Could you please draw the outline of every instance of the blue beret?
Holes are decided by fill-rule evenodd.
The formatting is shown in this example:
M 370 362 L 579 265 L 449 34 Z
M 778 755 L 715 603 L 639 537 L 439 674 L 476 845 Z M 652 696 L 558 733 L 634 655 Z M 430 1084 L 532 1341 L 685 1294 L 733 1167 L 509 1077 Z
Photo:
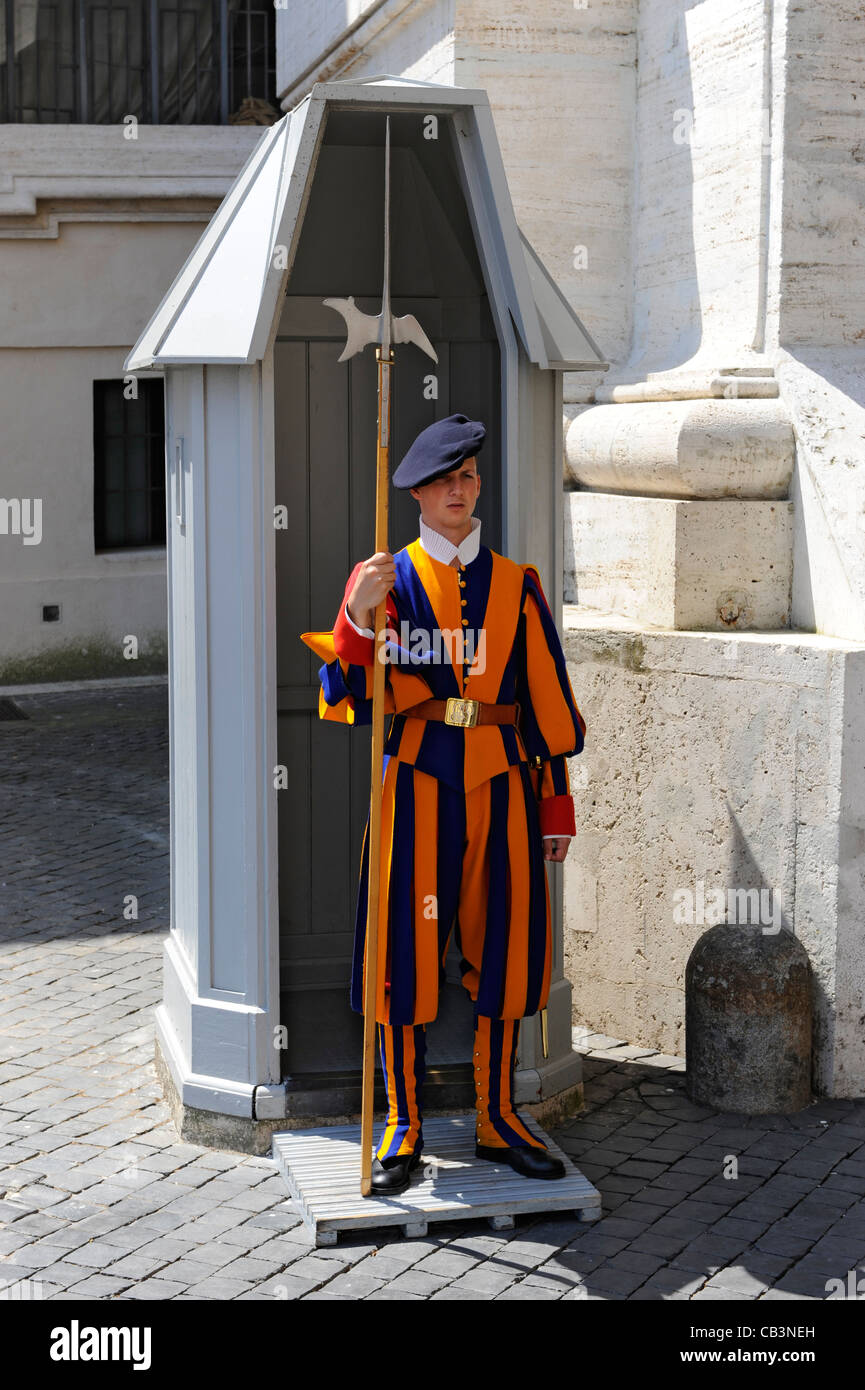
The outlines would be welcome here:
M 454 414 L 430 425 L 418 435 L 393 475 L 392 481 L 395 488 L 406 489 L 419 486 L 455 468 L 465 459 L 477 454 L 484 442 L 486 431 L 483 422 L 469 420 L 464 414 Z

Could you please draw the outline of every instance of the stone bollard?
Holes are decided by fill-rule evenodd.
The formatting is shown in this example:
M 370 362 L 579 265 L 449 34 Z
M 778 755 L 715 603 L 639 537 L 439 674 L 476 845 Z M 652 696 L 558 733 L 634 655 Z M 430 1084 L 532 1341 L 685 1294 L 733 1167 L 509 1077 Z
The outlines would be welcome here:
M 704 933 L 693 948 L 686 967 L 686 1088 L 690 1099 L 719 1110 L 751 1115 L 796 1112 L 811 1102 L 812 993 L 810 961 L 800 941 L 787 930 L 766 934 L 757 926 L 719 924 Z

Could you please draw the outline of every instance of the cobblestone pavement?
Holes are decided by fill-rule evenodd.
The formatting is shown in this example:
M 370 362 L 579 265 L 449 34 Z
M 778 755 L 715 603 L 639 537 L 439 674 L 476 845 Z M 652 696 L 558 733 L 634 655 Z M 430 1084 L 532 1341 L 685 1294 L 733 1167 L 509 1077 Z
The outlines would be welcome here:
M 603 1194 L 604 1216 L 597 1223 L 519 1218 L 515 1231 L 493 1233 L 483 1220 L 432 1226 L 422 1241 L 380 1233 L 315 1251 L 272 1161 L 178 1142 L 154 1072 L 152 1011 L 161 991 L 161 950 L 168 923 L 167 705 L 164 682 L 16 695 L 27 720 L 0 723 L 3 776 L 0 791 L 0 1271 L 7 1295 L 63 1299 L 635 1299 L 752 1300 L 824 1299 L 829 1281 L 865 1265 L 865 1102 L 821 1102 L 792 1117 L 748 1118 L 692 1106 L 684 1093 L 683 1062 L 580 1030 L 577 1043 L 585 1054 L 587 1109 L 554 1135 Z M 733 1155 L 739 1175 L 724 1177 Z

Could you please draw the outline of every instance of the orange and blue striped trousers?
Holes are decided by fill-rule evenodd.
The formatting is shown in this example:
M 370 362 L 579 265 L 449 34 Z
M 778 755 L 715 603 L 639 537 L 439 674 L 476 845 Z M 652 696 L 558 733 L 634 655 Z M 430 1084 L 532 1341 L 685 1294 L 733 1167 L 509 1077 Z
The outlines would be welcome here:
M 440 980 L 451 934 L 455 927 L 462 958 L 462 981 L 480 1015 L 514 1021 L 534 1014 L 548 1002 L 552 958 L 550 905 L 535 787 L 528 765 L 521 761 L 466 792 L 386 753 L 382 777 L 381 857 L 382 891 L 379 915 L 375 1020 L 392 1025 L 427 1023 L 437 1017 Z M 366 960 L 366 929 L 369 850 L 367 821 L 359 875 L 351 991 L 351 1008 L 363 1013 Z
M 452 931 L 456 928 L 463 983 L 474 1005 L 474 1069 L 478 1143 L 490 1147 L 543 1147 L 513 1111 L 512 1088 L 520 1017 L 532 1012 L 531 1001 L 548 997 L 550 903 L 533 785 L 526 764 L 515 765 L 465 794 L 395 758 L 388 758 L 383 773 L 383 853 L 387 891 L 384 941 L 386 993 L 390 1017 L 420 1012 L 422 1023 L 378 1022 L 380 1055 L 387 1095 L 387 1123 L 376 1153 L 380 1159 L 417 1152 L 422 1148 L 422 1102 L 426 1049 L 425 1023 L 437 1013 L 439 987 Z M 365 841 L 359 888 L 355 970 L 356 986 L 362 983 L 368 849 Z M 431 915 L 426 909 L 432 900 L 437 910 Z
M 530 1133 L 513 1108 L 512 1090 L 519 1024 L 517 1020 L 495 1020 L 476 1013 L 473 1052 L 476 1099 L 476 1131 L 478 1144 L 490 1147 L 546 1147 Z M 423 1151 L 422 1091 L 425 1075 L 426 1025 L 379 1025 L 379 1049 L 386 1089 L 388 1109 L 385 1127 L 375 1154 L 380 1160 Z
M 439 989 L 453 929 L 457 932 L 463 983 L 474 1007 L 474 1071 L 478 1143 L 491 1148 L 545 1147 L 526 1128 L 513 1108 L 513 1077 L 520 1020 L 547 1003 L 551 965 L 551 915 L 535 789 L 527 763 L 518 763 L 465 792 L 387 754 L 382 769 L 381 854 L 385 890 L 381 902 L 377 1010 L 378 1038 L 388 1104 L 387 1122 L 376 1155 L 381 1159 L 419 1152 L 423 1146 L 423 1085 L 426 1072 L 426 1024 L 437 1016 Z M 352 1005 L 362 1010 L 366 960 L 367 882 L 369 878 L 369 823 L 367 819 L 357 897 Z

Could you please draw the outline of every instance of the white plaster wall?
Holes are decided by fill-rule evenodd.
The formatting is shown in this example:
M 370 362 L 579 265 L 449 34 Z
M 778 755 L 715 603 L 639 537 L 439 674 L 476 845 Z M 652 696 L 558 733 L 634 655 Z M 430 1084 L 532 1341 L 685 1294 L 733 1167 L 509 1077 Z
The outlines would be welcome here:
M 41 543 L 24 545 L 21 535 L 0 533 L 0 668 L 27 661 L 33 678 L 54 675 L 68 652 L 75 674 L 99 675 L 129 634 L 154 651 L 164 649 L 166 621 L 165 547 L 95 554 L 93 524 L 93 380 L 123 377 L 123 362 L 262 131 L 229 127 L 142 127 L 137 141 L 125 141 L 118 127 L 0 126 L 0 239 L 3 273 L 0 277 L 0 417 L 4 423 L 0 459 L 0 497 L 42 500 Z M 41 604 L 61 603 L 61 622 L 42 623 Z
M 72 640 L 93 638 L 94 644 L 115 645 L 119 653 L 124 636 L 136 634 L 144 645 L 164 642 L 166 615 L 165 547 L 97 555 L 94 550 L 93 507 L 93 379 L 121 377 L 126 348 L 49 348 L 26 350 L 0 350 L 0 410 L 4 421 L 2 455 L 2 497 L 41 500 L 41 543 L 26 544 L 20 535 L 0 534 L 0 663 L 41 653 L 50 658 Z M 61 622 L 43 623 L 41 605 L 61 603 Z M 93 660 L 99 662 L 98 647 L 93 646 Z
M 93 380 L 123 377 L 124 358 L 203 228 L 201 221 L 157 223 L 62 223 L 58 238 L 9 240 L 3 243 L 4 274 L 0 280 L 0 415 L 4 423 L 0 473 L 2 498 L 42 499 L 42 541 L 37 545 L 24 544 L 20 536 L 0 533 L 0 665 L 40 657 L 49 676 L 61 660 L 77 673 L 100 675 L 130 634 L 139 637 L 142 653 L 164 649 L 166 621 L 165 547 L 97 555 L 94 546 Z M 59 623 L 42 622 L 42 603 L 59 603 L 63 614 Z
M 131 348 L 206 225 L 205 221 L 141 223 L 96 221 L 63 223 L 58 239 L 19 239 L 2 242 L 3 275 L 0 279 L 0 346 L 7 348 L 110 346 L 127 344 Z

